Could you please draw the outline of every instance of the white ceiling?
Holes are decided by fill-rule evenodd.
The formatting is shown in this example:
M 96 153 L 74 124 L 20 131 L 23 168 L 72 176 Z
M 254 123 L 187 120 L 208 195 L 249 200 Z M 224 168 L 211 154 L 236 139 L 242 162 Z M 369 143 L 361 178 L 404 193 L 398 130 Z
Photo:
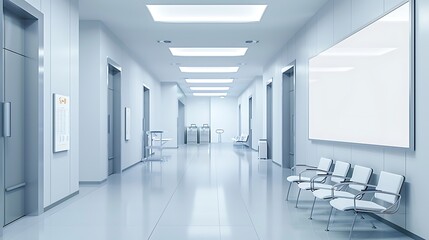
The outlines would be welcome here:
M 238 96 L 249 84 L 256 77 L 262 75 L 263 68 L 287 42 L 317 11 L 328 0 L 203 0 L 80 0 L 80 20 L 101 20 L 140 59 L 149 72 L 162 82 L 177 82 L 186 95 L 191 95 L 189 85 L 185 83 L 185 78 L 232 78 L 236 79 L 233 84 L 226 84 L 232 87 L 228 92 L 228 96 Z M 220 24 L 190 24 L 164 23 L 154 22 L 145 4 L 205 4 L 209 5 L 218 4 L 264 4 L 268 5 L 261 22 L 255 23 Z M 250 47 L 246 55 L 241 57 L 173 57 L 167 47 Z M 191 74 L 181 73 L 177 65 L 182 66 L 237 66 L 243 64 L 238 73 L 220 74 Z M 171 40 L 172 44 L 159 44 L 156 40 Z M 259 40 L 258 44 L 245 44 L 245 40 Z M 193 86 L 202 86 L 194 84 Z

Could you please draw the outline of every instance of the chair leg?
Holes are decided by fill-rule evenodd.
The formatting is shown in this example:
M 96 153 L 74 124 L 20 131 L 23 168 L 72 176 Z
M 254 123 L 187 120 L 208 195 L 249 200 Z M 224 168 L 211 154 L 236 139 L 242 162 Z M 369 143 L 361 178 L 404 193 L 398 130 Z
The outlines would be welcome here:
M 298 196 L 297 196 L 295 208 L 298 208 L 298 203 L 301 191 L 301 189 L 299 189 Z
M 287 194 L 285 201 L 288 201 L 288 197 L 289 197 L 290 190 L 292 183 L 293 182 L 289 182 L 289 186 Z
M 373 222 L 371 220 L 372 228 L 373 229 L 377 229 L 377 228 Z
M 372 220 L 371 222 L 370 220 L 372 227 L 372 229 L 377 229 L 377 228 Z M 363 214 L 362 215 L 363 217 Z
M 355 214 L 355 215 L 352 225 L 349 236 L 349 239 L 351 239 L 353 231 L 355 225 L 356 219 L 358 215 L 357 211 Z
M 371 221 L 370 222 L 372 226 L 372 229 L 377 229 L 377 228 L 374 223 L 375 222 Z M 364 220 L 365 220 L 364 214 L 362 212 L 361 214 L 361 219 Z
M 325 231 L 329 231 L 329 227 L 332 214 L 333 210 L 333 207 L 331 207 L 330 213 L 328 219 L 327 226 L 325 230 Z
M 312 220 L 312 217 L 315 204 L 316 200 L 316 197 L 314 197 L 313 203 L 310 215 L 309 219 Z

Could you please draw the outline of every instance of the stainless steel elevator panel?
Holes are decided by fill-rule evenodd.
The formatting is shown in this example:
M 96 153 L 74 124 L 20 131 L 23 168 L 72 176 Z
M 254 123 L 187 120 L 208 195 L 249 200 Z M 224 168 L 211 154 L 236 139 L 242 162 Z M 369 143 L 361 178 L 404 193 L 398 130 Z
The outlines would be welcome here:
M 109 70 L 108 81 L 108 175 L 109 175 L 113 174 L 114 170 L 114 88 L 113 75 L 112 71 Z
M 8 224 L 27 214 L 40 214 L 43 210 L 43 166 L 41 165 L 43 158 L 43 74 L 40 70 L 42 66 L 43 58 L 39 49 L 43 49 L 43 14 L 37 10 L 25 1 L 3 1 L 0 5 L 1 44 L 0 55 L 0 123 L 1 128 L 0 135 L 0 189 L 0 227 Z
M 24 129 L 25 113 L 24 99 L 25 75 L 25 57 L 8 50 L 4 50 L 5 80 L 5 102 L 10 102 L 10 137 L 5 137 L 5 225 L 25 215 L 25 151 L 24 147 L 25 141 Z

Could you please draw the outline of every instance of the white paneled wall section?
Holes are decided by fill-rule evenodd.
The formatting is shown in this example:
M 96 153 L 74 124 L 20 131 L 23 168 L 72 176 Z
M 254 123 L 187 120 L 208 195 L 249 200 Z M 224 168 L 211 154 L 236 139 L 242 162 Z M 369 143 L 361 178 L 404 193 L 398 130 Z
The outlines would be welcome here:
M 231 142 L 232 138 L 238 134 L 238 119 L 237 112 L 238 110 L 236 105 L 237 99 L 228 97 L 224 98 L 213 97 L 211 100 L 211 107 L 210 105 L 211 112 L 210 116 L 211 138 L 211 142 L 215 143 L 218 142 L 218 134 L 215 133 L 216 129 L 223 129 L 224 131 L 221 137 L 223 142 Z
M 260 80 L 262 87 L 255 90 L 262 96 L 266 91 L 266 80 L 273 78 L 273 112 L 274 144 L 273 148 L 274 158 L 282 157 L 281 140 L 282 116 L 281 112 L 282 94 L 282 76 L 281 69 L 296 60 L 296 159 L 297 163 L 316 164 L 321 156 L 330 157 L 336 160 L 341 160 L 374 168 L 374 172 L 378 173 L 382 170 L 395 172 L 406 176 L 406 183 L 403 190 L 404 196 L 399 213 L 385 218 L 390 221 L 424 238 L 429 238 L 425 221 L 427 213 L 420 210 L 426 208 L 426 200 L 429 196 L 426 191 L 422 191 L 425 187 L 425 171 L 429 166 L 429 150 L 425 145 L 429 136 L 429 111 L 424 107 L 429 100 L 428 95 L 424 93 L 429 87 L 427 80 L 429 76 L 429 70 L 425 65 L 429 60 L 429 48 L 424 43 L 429 41 L 429 33 L 427 12 L 429 11 L 429 2 L 424 0 L 416 0 L 416 111 L 416 151 L 412 151 L 363 145 L 314 141 L 308 140 L 308 59 L 338 42 L 405 1 L 402 0 L 330 0 L 293 38 L 289 40 L 278 56 L 264 68 L 263 80 Z M 254 86 L 252 85 L 243 93 L 248 94 L 255 91 Z M 264 96 L 262 100 L 263 112 L 266 113 L 265 107 L 266 101 Z M 263 118 L 261 128 L 266 129 L 266 117 Z M 246 129 L 245 125 L 247 120 L 243 120 L 242 130 Z M 376 183 L 377 176 L 371 180 Z M 241 104 L 245 103 L 246 99 L 242 99 Z M 242 110 L 247 108 L 242 105 Z M 242 98 L 248 98 L 243 94 Z M 263 135 L 266 136 L 265 129 Z
M 262 91 L 263 87 L 262 77 L 257 77 L 249 86 L 238 98 L 237 113 L 238 111 L 238 106 L 241 106 L 241 134 L 249 134 L 249 98 L 252 97 L 253 101 L 253 134 L 251 146 L 254 150 L 258 148 L 258 140 L 262 138 L 266 137 L 266 129 L 265 125 L 263 121 L 266 120 L 264 112 L 266 110 L 264 105 L 266 96 L 266 92 Z M 238 120 L 238 113 L 237 118 Z
M 101 182 L 107 178 L 107 77 L 107 59 L 109 58 L 116 62 L 122 68 L 121 77 L 121 123 L 124 123 L 124 108 L 128 106 L 131 110 L 131 139 L 126 142 L 124 136 L 124 124 L 121 124 L 122 134 L 121 138 L 122 144 L 121 148 L 122 170 L 127 168 L 141 161 L 143 140 L 142 122 L 143 116 L 143 87 L 145 86 L 150 89 L 150 124 L 151 129 L 161 129 L 160 117 L 161 89 L 160 83 L 151 76 L 129 49 L 108 29 L 100 21 L 80 21 L 80 65 L 81 69 L 80 78 L 81 103 L 80 108 L 80 128 L 81 138 L 80 145 L 81 149 L 80 156 L 80 181 L 87 182 Z
M 162 99 L 162 109 L 160 109 L 162 116 L 161 123 L 162 127 L 155 130 L 160 130 L 164 131 L 163 138 L 171 138 L 172 140 L 167 142 L 163 147 L 173 148 L 177 148 L 177 134 L 178 128 L 177 124 L 178 114 L 178 101 L 180 98 L 179 94 L 181 91 L 176 83 L 164 83 L 161 85 Z
M 203 124 L 209 124 L 211 131 L 211 142 L 216 143 L 218 142 L 218 136 L 215 131 L 217 128 L 224 129 L 225 132 L 222 135 L 222 142 L 232 142 L 232 138 L 238 134 L 238 108 L 236 104 L 238 98 L 232 97 L 227 97 L 223 98 L 215 97 L 187 97 L 185 106 L 186 122 L 186 126 L 190 126 L 191 124 L 195 124 L 199 127 L 203 126 Z
M 44 14 L 44 49 L 43 53 L 44 59 L 44 132 L 44 207 L 47 207 L 71 195 L 79 190 L 79 79 L 79 10 L 78 1 L 70 0 L 28 0 L 29 3 Z M 53 154 L 53 135 L 52 131 L 53 127 L 52 115 L 53 111 L 53 94 L 55 93 L 70 96 L 70 125 L 71 140 L 70 151 Z

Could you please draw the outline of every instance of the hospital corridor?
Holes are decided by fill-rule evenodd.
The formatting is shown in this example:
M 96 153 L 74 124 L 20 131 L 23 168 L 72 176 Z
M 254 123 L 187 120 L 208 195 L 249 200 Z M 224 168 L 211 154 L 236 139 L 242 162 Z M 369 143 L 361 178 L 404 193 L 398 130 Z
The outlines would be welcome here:
M 429 112 L 427 108 L 429 84 L 429 44 L 429 2 L 425 0 L 166 0 L 0 0 L 0 126 L 0 240 L 203 240 L 364 239 L 429 239 L 427 220 L 429 152 Z

